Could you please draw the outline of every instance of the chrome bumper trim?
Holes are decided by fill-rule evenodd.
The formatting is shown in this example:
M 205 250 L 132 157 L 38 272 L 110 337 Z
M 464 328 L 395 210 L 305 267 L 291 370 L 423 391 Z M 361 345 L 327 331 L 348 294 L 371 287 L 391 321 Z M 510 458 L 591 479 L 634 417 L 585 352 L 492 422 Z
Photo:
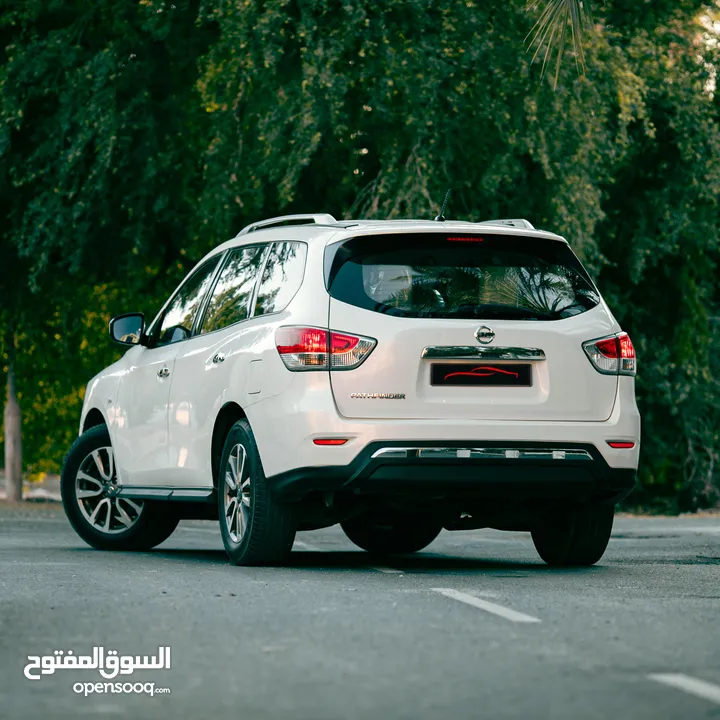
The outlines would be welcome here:
M 580 449 L 537 448 L 531 449 L 504 448 L 498 447 L 488 448 L 428 447 L 390 447 L 379 449 L 372 454 L 371 458 L 395 459 L 408 458 L 439 459 L 511 460 L 525 460 L 536 461 L 540 460 L 575 461 L 593 461 L 592 457 L 588 451 Z
M 536 348 L 502 347 L 458 346 L 428 346 L 423 349 L 421 357 L 425 359 L 441 359 L 445 360 L 458 359 L 518 360 L 527 361 L 544 361 L 546 356 L 543 350 Z

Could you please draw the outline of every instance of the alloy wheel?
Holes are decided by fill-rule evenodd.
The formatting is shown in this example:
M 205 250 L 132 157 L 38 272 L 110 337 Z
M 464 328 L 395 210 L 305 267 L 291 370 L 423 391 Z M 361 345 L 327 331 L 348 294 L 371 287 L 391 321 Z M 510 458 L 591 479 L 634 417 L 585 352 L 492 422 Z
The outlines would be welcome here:
M 77 473 L 75 483 L 75 492 L 78 505 L 84 518 L 94 529 L 106 534 L 116 534 L 126 531 L 136 524 L 142 513 L 144 505 L 142 501 L 136 501 L 118 495 L 120 488 L 117 482 L 117 476 L 112 448 L 106 446 L 94 450 L 83 459 Z
M 235 543 L 240 543 L 248 526 L 250 514 L 251 500 L 251 485 L 250 470 L 245 447 L 238 443 L 231 449 L 225 469 L 224 500 L 225 521 L 230 539 Z

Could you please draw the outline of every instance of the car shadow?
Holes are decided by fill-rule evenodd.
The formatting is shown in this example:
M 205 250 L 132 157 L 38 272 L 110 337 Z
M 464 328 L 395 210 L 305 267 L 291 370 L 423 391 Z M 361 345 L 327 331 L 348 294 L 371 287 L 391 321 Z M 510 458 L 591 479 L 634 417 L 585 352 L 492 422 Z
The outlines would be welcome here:
M 472 557 L 435 553 L 421 553 L 388 557 L 375 556 L 361 551 L 308 552 L 294 551 L 284 567 L 306 569 L 326 569 L 341 568 L 404 572 L 419 574 L 436 574 L 466 572 L 477 572 L 510 573 L 509 577 L 522 577 L 528 574 L 566 572 L 585 572 L 599 568 L 552 568 L 540 561 L 532 561 L 478 557 Z
M 415 574 L 490 573 L 497 576 L 524 577 L 533 574 L 558 574 L 597 573 L 607 569 L 601 565 L 588 568 L 551 568 L 539 560 L 535 562 L 510 559 L 473 558 L 434 553 L 423 553 L 385 557 L 374 556 L 362 551 L 343 550 L 315 551 L 295 549 L 283 564 L 268 567 L 254 567 L 253 570 L 288 570 L 328 572 L 350 572 L 365 571 L 377 574 L 384 572 L 389 575 L 404 573 Z M 174 548 L 160 548 L 141 555 L 181 562 L 219 564 L 231 566 L 224 551 Z

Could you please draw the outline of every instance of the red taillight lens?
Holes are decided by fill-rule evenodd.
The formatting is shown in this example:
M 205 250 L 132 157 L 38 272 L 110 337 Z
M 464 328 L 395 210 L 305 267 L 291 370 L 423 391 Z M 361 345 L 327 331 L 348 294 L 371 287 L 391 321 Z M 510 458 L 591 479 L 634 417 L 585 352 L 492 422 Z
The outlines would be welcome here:
M 332 370 L 349 370 L 358 367 L 366 358 L 374 348 L 377 343 L 374 339 L 362 336 L 351 335 L 344 333 L 331 332 L 331 352 L 330 361 Z
M 612 337 L 603 340 L 597 341 L 594 345 L 604 357 L 612 359 L 618 359 L 620 351 L 617 337 Z
M 339 446 L 343 445 L 347 443 L 347 438 L 320 438 L 318 439 L 314 439 L 313 442 L 315 445 L 322 446 Z
M 583 348 L 591 362 L 600 373 L 614 375 L 627 375 L 632 376 L 636 375 L 636 359 L 634 347 L 627 333 L 623 332 L 613 336 L 583 343 Z
M 635 443 L 627 441 L 607 441 L 609 446 L 615 449 L 631 449 L 635 447 Z
M 619 374 L 635 376 L 636 372 L 636 356 L 634 347 L 632 341 L 627 333 L 620 333 L 617 338 L 620 350 L 620 365 Z
M 328 330 L 316 328 L 288 327 L 281 327 L 276 332 L 276 347 L 286 367 L 291 370 L 319 370 L 328 369 Z
M 352 350 L 357 346 L 360 341 L 360 337 L 333 332 L 331 335 L 331 352 L 334 353 L 347 352 Z
M 280 354 L 295 353 L 327 353 L 327 330 L 312 328 L 299 328 L 285 327 L 278 330 L 276 338 L 277 349 Z
M 294 371 L 319 370 L 347 370 L 356 368 L 363 362 L 375 346 L 377 342 L 371 338 L 326 330 L 321 328 L 281 327 L 276 332 L 276 345 L 278 352 L 287 368 Z

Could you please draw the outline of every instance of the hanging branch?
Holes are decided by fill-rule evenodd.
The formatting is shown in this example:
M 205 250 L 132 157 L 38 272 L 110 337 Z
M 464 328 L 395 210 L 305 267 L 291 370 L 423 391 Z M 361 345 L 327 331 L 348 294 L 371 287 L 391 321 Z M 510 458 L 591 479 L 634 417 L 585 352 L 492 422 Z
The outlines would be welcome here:
M 554 87 L 557 87 L 561 63 L 565 48 L 567 34 L 569 28 L 578 74 L 585 72 L 585 63 L 582 42 L 590 18 L 583 0 L 532 0 L 528 8 L 528 12 L 534 12 L 544 5 L 544 8 L 526 39 L 530 47 L 535 46 L 533 62 L 543 53 L 542 76 L 543 77 L 554 52 L 556 55 L 554 81 Z

